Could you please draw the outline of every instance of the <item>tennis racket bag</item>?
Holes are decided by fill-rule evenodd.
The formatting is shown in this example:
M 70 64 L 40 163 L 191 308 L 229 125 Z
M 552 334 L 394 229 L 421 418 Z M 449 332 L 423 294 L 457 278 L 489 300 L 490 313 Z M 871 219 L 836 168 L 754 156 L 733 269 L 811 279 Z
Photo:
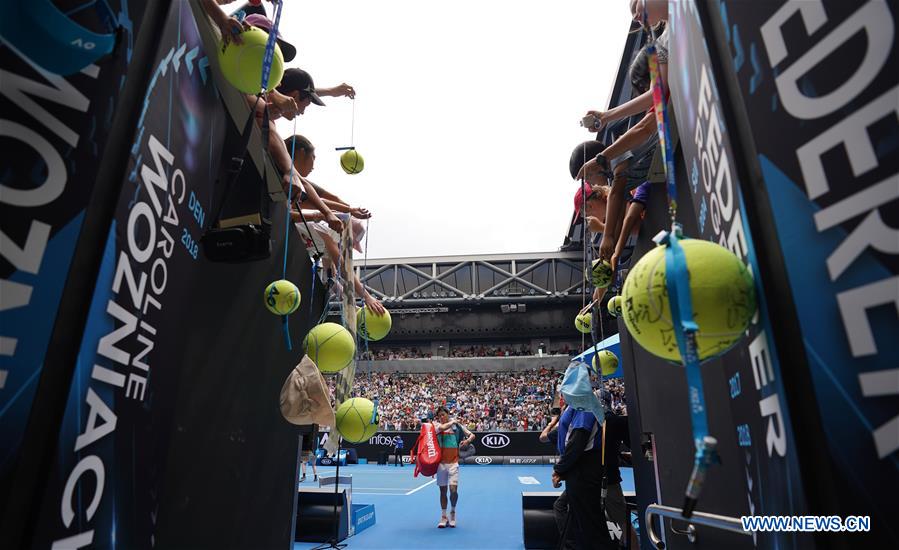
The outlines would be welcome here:
M 432 422 L 423 423 L 420 434 L 415 443 L 410 450 L 410 460 L 415 464 L 414 477 L 417 477 L 419 474 L 430 477 L 436 474 L 441 458 L 441 451 L 438 443 L 436 430 Z

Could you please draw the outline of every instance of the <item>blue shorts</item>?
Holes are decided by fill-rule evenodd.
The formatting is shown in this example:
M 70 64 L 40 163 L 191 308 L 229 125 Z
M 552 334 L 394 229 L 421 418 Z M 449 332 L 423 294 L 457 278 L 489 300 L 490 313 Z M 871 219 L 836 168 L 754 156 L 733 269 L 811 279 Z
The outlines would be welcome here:
M 626 182 L 626 189 L 631 190 L 637 187 L 646 181 L 651 164 L 658 145 L 658 138 L 657 134 L 653 134 L 653 136 L 641 145 L 630 151 L 628 151 L 610 162 L 610 167 L 614 173 L 616 167 L 627 162 L 627 167 L 625 170 Z
M 649 181 L 645 181 L 638 186 L 634 191 L 632 195 L 628 200 L 629 203 L 641 203 L 644 207 L 647 205 L 651 192 L 651 185 Z

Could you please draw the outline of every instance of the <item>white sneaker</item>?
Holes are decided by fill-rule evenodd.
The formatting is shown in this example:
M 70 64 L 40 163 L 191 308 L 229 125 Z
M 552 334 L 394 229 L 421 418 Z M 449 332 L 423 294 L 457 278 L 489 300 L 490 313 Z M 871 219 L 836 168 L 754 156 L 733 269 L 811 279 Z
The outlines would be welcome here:
M 444 514 L 444 516 L 442 516 L 440 521 L 437 526 L 439 528 L 445 528 L 447 525 L 447 518 Z
M 455 512 L 451 512 L 449 519 L 448 525 L 451 529 L 456 527 L 456 519 Z

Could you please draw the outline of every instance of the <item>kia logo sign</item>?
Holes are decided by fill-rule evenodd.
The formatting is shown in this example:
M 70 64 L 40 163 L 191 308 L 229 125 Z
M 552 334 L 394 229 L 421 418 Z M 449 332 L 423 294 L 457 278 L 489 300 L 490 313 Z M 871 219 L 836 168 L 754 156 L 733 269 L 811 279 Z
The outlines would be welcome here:
M 495 449 L 503 448 L 510 444 L 510 440 L 507 435 L 500 433 L 492 433 L 482 436 L 481 441 L 484 446 Z
M 333 460 L 329 458 L 326 457 L 321 459 L 321 464 L 324 465 L 331 465 L 333 462 Z
M 488 456 L 479 456 L 475 458 L 475 463 L 477 464 L 484 465 L 491 464 L 492 462 L 492 458 Z

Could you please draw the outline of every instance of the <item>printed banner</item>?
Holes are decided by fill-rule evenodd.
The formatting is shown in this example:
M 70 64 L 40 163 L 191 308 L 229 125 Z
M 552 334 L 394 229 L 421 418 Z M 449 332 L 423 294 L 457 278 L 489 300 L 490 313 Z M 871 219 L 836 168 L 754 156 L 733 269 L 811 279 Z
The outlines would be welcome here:
M 669 6 L 670 34 L 669 71 L 671 98 L 691 193 L 691 197 L 679 197 L 679 204 L 691 202 L 697 218 L 698 233 L 686 236 L 713 241 L 729 249 L 745 262 L 755 277 L 759 311 L 745 338 L 725 355 L 723 363 L 729 382 L 728 387 L 705 386 L 706 395 L 729 394 L 734 429 L 745 460 L 746 514 L 802 515 L 806 508 L 789 413 L 786 406 L 778 359 L 771 332 L 753 240 L 747 225 L 740 181 L 734 165 L 734 154 L 724 121 L 717 83 L 712 72 L 705 35 L 693 2 L 671 2 Z M 798 538 L 790 533 L 757 533 L 753 542 L 762 547 L 788 546 L 798 548 L 811 547 L 812 538 Z M 715 470 L 709 470 L 710 482 L 714 482 Z
M 47 474 L 48 481 L 34 547 L 152 547 L 169 440 L 165 435 L 175 402 L 181 336 L 191 331 L 182 323 L 183 311 L 190 306 L 188 291 L 195 287 L 200 237 L 210 207 L 226 126 L 229 122 L 212 81 L 189 3 L 177 2 L 171 9 L 155 62 L 156 66 L 147 91 L 126 177 L 105 248 L 59 436 L 55 465 Z
M 771 206 L 813 381 L 813 387 L 827 440 L 817 452 L 828 452 L 849 490 L 839 496 L 846 514 L 872 514 L 872 531 L 899 544 L 899 534 L 891 492 L 882 488 L 899 486 L 899 349 L 894 340 L 899 331 L 899 234 L 899 122 L 899 54 L 897 50 L 897 6 L 895 2 L 779 1 L 748 3 L 737 0 L 725 0 L 714 15 L 722 18 L 763 179 Z
M 147 3 L 142 0 L 109 0 L 109 4 L 123 32 L 118 51 L 72 76 L 60 77 L 39 68 L 5 40 L 0 47 L 0 112 L 4 113 L 0 131 L 4 144 L 0 164 L 0 480 L 7 480 L 16 461 L 35 396 L 36 389 L 86 209 L 91 196 L 126 73 L 130 62 L 134 40 Z

